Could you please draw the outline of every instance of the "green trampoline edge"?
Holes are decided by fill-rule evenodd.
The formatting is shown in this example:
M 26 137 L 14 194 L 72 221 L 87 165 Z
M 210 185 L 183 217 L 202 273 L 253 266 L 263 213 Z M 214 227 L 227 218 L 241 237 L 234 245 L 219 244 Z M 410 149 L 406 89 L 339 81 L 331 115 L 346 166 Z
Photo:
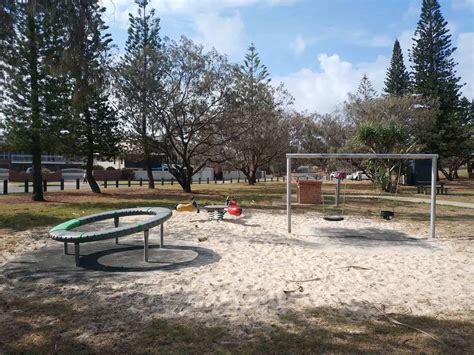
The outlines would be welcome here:
M 72 219 L 57 225 L 50 230 L 49 233 L 61 230 L 66 230 L 66 231 L 76 227 L 80 226 L 81 223 L 80 220 L 76 219 Z

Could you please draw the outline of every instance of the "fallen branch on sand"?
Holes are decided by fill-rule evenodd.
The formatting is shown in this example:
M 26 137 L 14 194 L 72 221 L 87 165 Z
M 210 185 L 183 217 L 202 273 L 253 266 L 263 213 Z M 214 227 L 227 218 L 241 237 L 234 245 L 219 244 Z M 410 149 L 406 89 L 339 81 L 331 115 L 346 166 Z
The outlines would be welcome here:
M 317 278 L 302 280 L 289 280 L 281 278 L 285 281 L 289 283 L 300 283 L 307 282 L 318 281 L 323 280 L 319 277 L 315 277 Z
M 389 316 L 385 311 L 385 307 L 386 306 L 382 305 L 382 309 L 374 305 L 371 305 L 378 311 L 387 319 L 392 323 L 396 325 L 405 327 L 419 332 L 426 335 L 442 345 L 448 345 L 439 339 L 435 336 L 423 330 L 407 324 L 401 322 Z M 368 301 L 367 304 L 369 304 Z
M 340 267 L 337 269 L 352 269 L 367 270 L 371 270 L 371 268 L 367 268 L 355 265 L 350 265 L 348 266 Z

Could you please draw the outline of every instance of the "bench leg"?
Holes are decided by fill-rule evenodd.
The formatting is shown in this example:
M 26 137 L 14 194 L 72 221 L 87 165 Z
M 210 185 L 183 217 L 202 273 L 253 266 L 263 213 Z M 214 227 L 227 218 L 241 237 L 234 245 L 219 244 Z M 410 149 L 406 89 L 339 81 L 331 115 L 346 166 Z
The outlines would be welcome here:
M 164 226 L 162 223 L 160 226 L 160 248 L 162 248 L 164 244 Z
M 144 233 L 144 258 L 145 262 L 148 262 L 148 244 L 149 234 L 149 230 L 145 230 Z
M 119 217 L 114 217 L 114 225 L 116 229 L 119 225 Z M 118 237 L 115 238 L 115 243 L 116 245 L 119 244 L 118 241 Z
M 76 266 L 79 266 L 80 265 L 80 261 L 79 257 L 80 249 L 79 243 L 74 243 L 75 259 Z
M 67 255 L 68 253 L 68 247 L 67 242 L 64 242 L 64 254 Z

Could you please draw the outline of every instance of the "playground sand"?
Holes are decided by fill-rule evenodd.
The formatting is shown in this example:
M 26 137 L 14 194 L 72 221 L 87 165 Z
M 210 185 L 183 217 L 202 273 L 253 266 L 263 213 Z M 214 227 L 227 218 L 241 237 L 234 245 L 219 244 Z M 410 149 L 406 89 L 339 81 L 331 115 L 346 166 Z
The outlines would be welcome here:
M 103 300 L 109 300 L 111 308 L 97 307 L 97 318 L 124 308 L 140 317 L 144 321 L 160 318 L 172 318 L 195 319 L 212 325 L 217 318 L 237 324 L 235 332 L 245 332 L 245 324 L 278 323 L 282 314 L 320 307 L 334 307 L 342 312 L 353 311 L 361 317 L 380 316 L 380 311 L 418 315 L 435 315 L 439 317 L 466 312 L 473 308 L 474 280 L 473 261 L 474 247 L 469 240 L 427 240 L 428 224 L 414 224 L 349 217 L 344 222 L 326 222 L 316 213 L 294 213 L 293 218 L 293 234 L 287 234 L 286 215 L 281 211 L 268 212 L 248 210 L 240 217 L 225 216 L 224 221 L 208 221 L 205 213 L 175 213 L 165 225 L 166 245 L 194 246 L 209 249 L 217 256 L 214 261 L 203 265 L 190 265 L 174 270 L 134 273 L 132 278 L 118 279 L 112 276 L 88 283 L 54 285 L 48 278 L 35 285 L 36 293 L 41 289 L 42 297 L 90 297 L 92 292 Z M 107 321 L 105 329 L 113 329 L 125 321 L 118 316 Z M 58 242 L 41 240 L 48 247 L 56 247 L 59 255 L 63 246 Z M 151 244 L 159 241 L 159 227 L 150 232 Z M 33 241 L 26 250 L 40 247 L 39 242 Z M 136 221 L 143 217 L 130 217 L 128 221 Z M 206 242 L 197 241 L 201 237 L 207 237 Z M 154 250 L 150 250 L 150 259 L 154 258 Z

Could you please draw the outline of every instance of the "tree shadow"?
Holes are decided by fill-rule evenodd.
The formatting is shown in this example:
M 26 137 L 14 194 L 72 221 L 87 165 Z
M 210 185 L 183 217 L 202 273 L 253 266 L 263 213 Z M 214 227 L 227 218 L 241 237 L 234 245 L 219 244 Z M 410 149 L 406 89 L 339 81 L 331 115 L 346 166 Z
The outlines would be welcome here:
M 36 282 L 41 280 L 53 284 L 66 284 L 72 282 L 79 284 L 86 284 L 92 280 L 119 280 L 129 278 L 133 273 L 156 272 L 167 272 L 192 267 L 199 267 L 220 261 L 220 256 L 212 250 L 200 247 L 173 245 L 167 245 L 162 248 L 155 246 L 149 246 L 149 262 L 144 262 L 143 251 L 143 245 L 131 244 L 121 244 L 110 247 L 110 242 L 107 248 L 104 242 L 85 243 L 81 249 L 80 266 L 76 267 L 73 254 L 64 255 L 60 248 L 46 247 L 26 254 L 4 265 L 1 275 L 12 281 L 23 282 Z
M 26 298 L 16 297 L 14 292 L 0 294 L 0 309 L 4 321 L 0 327 L 0 352 L 8 353 L 174 353 L 296 354 L 305 353 L 395 353 L 466 354 L 474 351 L 474 323 L 465 321 L 409 314 L 387 313 L 388 316 L 411 327 L 392 324 L 382 313 L 374 311 L 374 307 L 366 303 L 352 303 L 340 308 L 330 307 L 307 308 L 302 310 L 282 312 L 276 316 L 276 321 L 268 322 L 261 320 L 231 321 L 222 316 L 208 318 L 200 316 L 206 311 L 199 308 L 192 309 L 195 316 L 167 316 L 113 302 L 100 294 L 89 293 L 86 298 L 77 295 L 68 298 L 45 294 L 38 290 L 33 290 Z M 138 292 L 131 295 L 130 305 L 136 299 L 152 299 L 152 295 Z M 412 328 L 421 329 L 433 335 L 438 341 Z M 225 315 L 225 306 L 217 306 Z M 142 312 L 146 313 L 148 320 L 144 320 Z M 184 307 L 194 307 L 189 304 L 183 304 Z M 173 295 L 165 294 L 168 299 Z

